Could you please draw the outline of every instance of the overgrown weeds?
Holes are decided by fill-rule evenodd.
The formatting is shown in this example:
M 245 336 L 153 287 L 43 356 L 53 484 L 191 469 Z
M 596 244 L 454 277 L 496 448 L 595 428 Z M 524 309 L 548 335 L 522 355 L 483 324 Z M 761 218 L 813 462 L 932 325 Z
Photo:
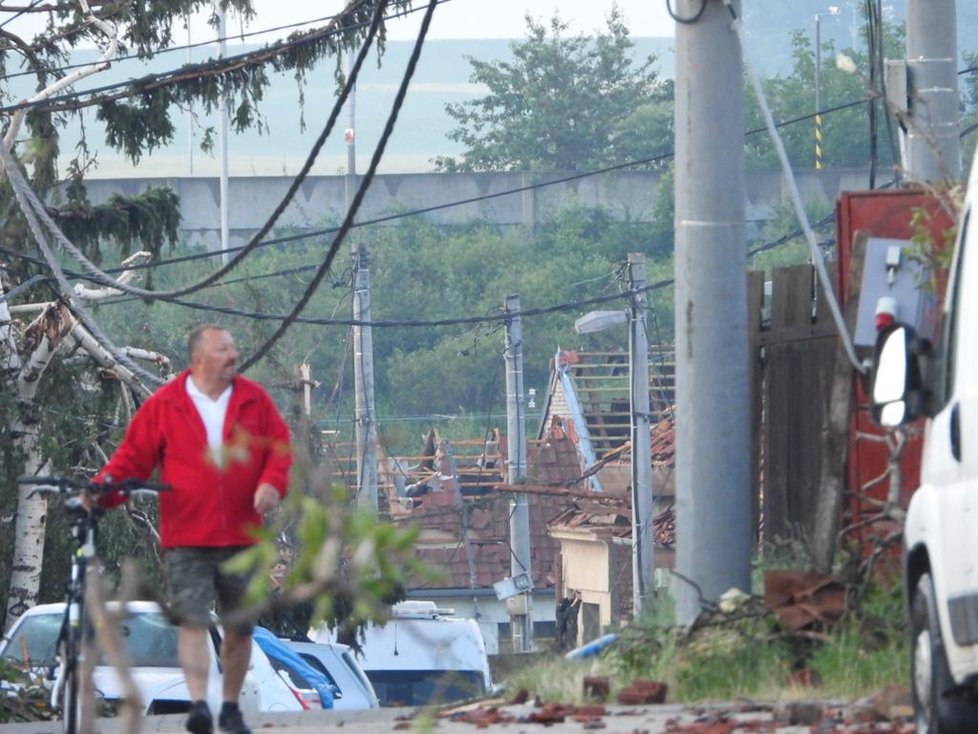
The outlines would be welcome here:
M 668 684 L 668 700 L 674 702 L 720 701 L 737 699 L 778 700 L 814 697 L 851 700 L 877 692 L 888 683 L 906 686 L 909 679 L 909 660 L 900 585 L 873 585 L 857 605 L 830 627 L 786 631 L 756 596 L 729 613 L 711 612 L 689 628 L 674 626 L 662 610 L 673 607 L 668 599 L 659 599 L 658 610 L 633 625 L 619 630 L 619 641 L 598 657 L 582 660 L 550 659 L 512 674 L 506 682 L 509 690 L 525 689 L 540 699 L 579 703 L 585 701 L 583 679 L 587 676 L 608 676 L 613 700 L 618 690 L 637 679 L 659 680 Z

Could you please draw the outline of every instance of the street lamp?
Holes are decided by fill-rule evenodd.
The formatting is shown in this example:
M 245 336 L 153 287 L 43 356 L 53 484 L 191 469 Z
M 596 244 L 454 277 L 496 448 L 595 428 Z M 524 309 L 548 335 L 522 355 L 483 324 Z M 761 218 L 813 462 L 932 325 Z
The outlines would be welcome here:
M 638 617 L 643 609 L 643 601 L 653 590 L 654 554 L 652 532 L 652 516 L 653 500 L 651 466 L 649 373 L 646 322 L 647 298 L 645 290 L 645 266 L 644 255 L 631 252 L 628 256 L 630 305 L 629 311 L 592 311 L 576 320 L 574 326 L 576 333 L 592 333 L 629 321 L 630 431 L 632 452 L 631 471 L 633 528 L 632 536 L 633 616 Z
M 821 54 L 820 23 L 822 17 L 837 16 L 841 10 L 838 6 L 829 6 L 827 12 L 814 14 L 815 58 L 814 83 L 815 89 L 815 169 L 822 169 L 821 118 L 820 80 Z

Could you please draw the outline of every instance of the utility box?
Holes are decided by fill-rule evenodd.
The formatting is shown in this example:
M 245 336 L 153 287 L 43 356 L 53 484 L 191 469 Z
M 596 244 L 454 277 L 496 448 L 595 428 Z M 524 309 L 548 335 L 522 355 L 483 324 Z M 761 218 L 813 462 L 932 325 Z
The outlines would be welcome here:
M 912 259 L 909 254 L 910 240 L 878 237 L 871 237 L 867 239 L 854 337 L 854 343 L 860 347 L 874 347 L 877 333 L 877 314 L 883 298 L 891 299 L 896 310 L 891 314 L 899 321 L 913 326 L 917 333 L 931 337 L 936 333 L 936 323 L 939 312 L 939 306 L 932 288 L 928 284 L 930 275 L 919 261 Z
M 907 242 L 915 235 L 913 220 L 916 211 L 923 210 L 927 229 L 934 242 L 943 243 L 945 231 L 955 225 L 950 216 L 933 195 L 919 187 L 895 190 L 848 192 L 841 193 L 836 203 L 838 289 L 844 303 L 853 291 L 850 281 L 850 267 L 855 243 L 864 237 L 869 245 L 876 241 L 881 243 L 868 248 L 863 271 L 876 270 L 876 274 L 868 274 L 869 281 L 861 280 L 867 289 L 860 301 L 858 315 L 865 310 L 874 311 L 887 277 L 886 260 L 890 245 L 896 242 Z M 868 394 L 860 376 L 853 372 L 853 402 L 850 419 L 846 475 L 847 504 L 843 524 L 857 527 L 859 522 L 877 515 L 882 502 L 887 499 L 888 483 L 878 481 L 888 469 L 889 449 L 883 438 L 885 432 L 870 419 Z M 919 432 L 910 431 L 900 458 L 901 482 L 898 500 L 904 508 L 919 483 L 922 441 Z M 938 297 L 910 296 L 905 314 L 902 309 L 898 318 L 913 323 L 918 314 L 932 308 L 935 324 L 939 310 Z M 864 527 L 847 535 L 846 540 L 861 541 L 880 528 Z M 863 357 L 871 354 L 871 344 L 857 348 Z M 925 299 L 914 306 L 909 305 L 913 298 Z M 925 315 L 920 322 L 923 328 L 930 318 Z M 876 283 L 876 276 L 884 278 L 884 284 Z

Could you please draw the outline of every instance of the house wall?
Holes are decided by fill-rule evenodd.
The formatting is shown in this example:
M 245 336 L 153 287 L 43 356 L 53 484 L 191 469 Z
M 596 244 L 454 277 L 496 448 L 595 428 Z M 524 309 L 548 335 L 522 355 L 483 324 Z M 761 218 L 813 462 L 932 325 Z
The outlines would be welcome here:
M 569 539 L 561 538 L 561 556 L 563 560 L 563 581 L 565 590 L 580 590 L 583 603 L 598 605 L 600 624 L 602 629 L 611 624 L 614 605 L 609 576 L 611 557 L 608 543 L 599 540 Z M 579 620 L 578 629 L 579 643 L 587 641 L 581 639 L 584 629 Z
M 610 613 L 612 622 L 620 622 L 632 616 L 633 606 L 633 593 L 632 546 L 629 538 L 613 543 L 609 546 L 609 577 Z

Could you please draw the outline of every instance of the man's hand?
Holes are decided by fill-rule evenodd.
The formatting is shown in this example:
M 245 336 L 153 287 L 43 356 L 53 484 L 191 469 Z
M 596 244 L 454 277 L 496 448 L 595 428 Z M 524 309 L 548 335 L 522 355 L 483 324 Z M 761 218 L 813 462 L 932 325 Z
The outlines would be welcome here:
M 254 508 L 258 513 L 263 515 L 271 511 L 276 508 L 280 500 L 280 496 L 277 490 L 273 485 L 267 483 L 263 483 L 258 486 L 254 495 Z
M 98 506 L 97 498 L 93 493 L 86 490 L 82 492 L 79 497 L 83 508 L 88 512 L 90 512 Z

